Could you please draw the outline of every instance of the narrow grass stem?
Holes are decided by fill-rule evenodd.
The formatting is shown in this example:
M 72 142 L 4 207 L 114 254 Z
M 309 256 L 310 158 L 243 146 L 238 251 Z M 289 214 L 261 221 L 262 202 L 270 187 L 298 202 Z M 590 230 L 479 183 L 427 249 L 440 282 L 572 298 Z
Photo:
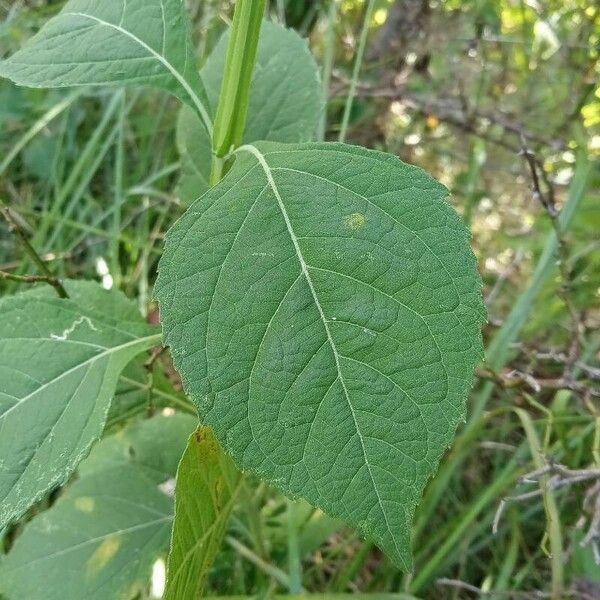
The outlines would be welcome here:
M 290 594 L 299 594 L 301 591 L 302 569 L 299 543 L 297 513 L 297 503 L 289 498 L 287 501 L 287 515 L 288 561 L 289 583 L 288 589 Z
M 361 67 L 371 19 L 375 4 L 375 0 L 369 0 L 365 14 L 356 54 L 350 85 L 347 96 L 339 136 L 339 141 L 344 143 L 346 136 L 351 112 L 352 108 Z
M 327 128 L 327 109 L 329 97 L 329 91 L 335 55 L 335 28 L 337 17 L 337 2 L 331 2 L 329 8 L 327 19 L 327 30 L 325 42 L 322 76 L 322 112 L 318 129 L 317 137 L 319 141 L 324 141 L 326 136 Z
M 548 486 L 549 474 L 545 474 L 538 479 L 546 517 L 548 539 L 550 544 L 550 556 L 552 580 L 551 586 L 552 594 L 552 600 L 559 600 L 563 598 L 564 586 L 563 561 L 563 546 L 559 512 L 553 492 Z M 543 469 L 546 465 L 546 461 L 540 440 L 529 414 L 524 409 L 516 408 L 514 409 L 522 424 L 525 431 L 533 460 L 536 469 Z
M 118 129 L 115 153 L 114 176 L 114 206 L 112 218 L 112 234 L 110 244 L 110 256 L 112 276 L 116 287 L 120 287 L 121 282 L 120 251 L 121 214 L 125 196 L 124 185 L 124 156 L 125 134 L 126 100 L 124 90 L 121 93 L 121 103 L 118 116 Z

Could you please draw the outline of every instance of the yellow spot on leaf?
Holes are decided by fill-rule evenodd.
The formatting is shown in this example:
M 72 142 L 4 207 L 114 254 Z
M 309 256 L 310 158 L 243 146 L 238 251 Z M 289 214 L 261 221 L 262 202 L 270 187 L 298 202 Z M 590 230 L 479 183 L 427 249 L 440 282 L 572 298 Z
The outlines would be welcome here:
M 357 230 L 363 227 L 366 220 L 365 216 L 360 213 L 354 213 L 344 218 L 345 225 L 350 229 Z
M 95 502 L 93 498 L 89 497 L 80 497 L 75 500 L 75 508 L 81 512 L 90 513 L 94 511 Z
M 107 564 L 116 554 L 121 544 L 120 536 L 116 535 L 110 535 L 102 542 L 87 561 L 87 569 L 88 575 L 94 575 L 104 568 Z

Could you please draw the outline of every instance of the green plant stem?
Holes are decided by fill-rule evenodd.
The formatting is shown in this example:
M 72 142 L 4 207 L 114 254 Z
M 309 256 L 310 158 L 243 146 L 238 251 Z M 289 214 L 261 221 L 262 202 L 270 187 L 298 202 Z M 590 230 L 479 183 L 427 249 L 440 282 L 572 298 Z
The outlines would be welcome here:
M 253 564 L 259 569 L 279 583 L 284 587 L 289 588 L 290 582 L 288 575 L 284 571 L 269 563 L 261 558 L 246 546 L 231 536 L 227 536 L 225 539 L 228 544 L 239 554 Z M 301 588 L 300 593 L 305 592 Z
M 363 541 L 360 547 L 348 563 L 343 569 L 338 572 L 332 583 L 331 590 L 343 590 L 347 589 L 349 584 L 353 581 L 363 566 L 365 561 L 373 549 L 373 543 L 368 541 Z
M 126 106 L 125 101 L 125 92 L 121 91 L 121 104 L 118 117 L 118 129 L 115 153 L 114 192 L 114 205 L 112 219 L 112 235 L 110 245 L 110 253 L 111 269 L 115 287 L 119 288 L 121 284 L 121 270 L 119 257 L 120 243 L 121 219 L 122 206 L 124 202 L 125 197 L 123 177 L 124 175 L 124 147 Z
M 213 160 L 211 169 L 210 184 L 215 185 L 226 172 L 225 158 L 230 152 L 241 144 L 245 127 L 249 98 L 249 91 L 256 55 L 266 0 L 236 0 L 233 23 L 231 29 L 218 105 L 214 122 L 212 138 Z
M 504 591 L 510 589 L 511 580 L 516 566 L 518 557 L 520 536 L 518 519 L 515 510 L 510 510 L 510 517 L 511 526 L 510 541 L 503 561 L 495 582 L 494 590 L 500 592 L 496 595 L 490 596 L 494 600 L 503 600 L 504 596 Z
M 322 111 L 317 134 L 317 138 L 320 142 L 325 140 L 327 129 L 327 109 L 329 98 L 329 90 L 334 61 L 335 51 L 335 28 L 337 17 L 337 3 L 332 1 L 329 6 L 327 32 L 325 40 L 324 56 L 322 74 Z
M 369 27 L 376 0 L 369 0 L 365 14 L 354 64 L 351 81 L 346 100 L 339 136 L 339 141 L 344 142 L 345 140 L 351 112 L 361 67 L 368 34 Z
M 60 298 L 69 298 L 68 294 L 60 280 L 53 276 L 49 268 L 36 251 L 19 225 L 12 216 L 8 207 L 4 201 L 0 198 L 0 212 L 15 234 L 25 252 L 32 261 L 41 271 L 44 275 L 37 281 L 44 281 L 53 287 Z M 28 281 L 30 284 L 32 276 L 21 276 L 24 278 L 18 279 L 12 275 L 4 279 L 10 279 L 14 281 Z
M 287 518 L 288 540 L 288 554 L 289 590 L 290 594 L 299 594 L 301 590 L 302 570 L 301 560 L 299 546 L 298 525 L 297 518 L 297 505 L 295 501 L 287 499 Z
M 153 395 L 157 396 L 169 404 L 172 405 L 185 412 L 193 415 L 197 415 L 197 410 L 190 400 L 188 400 L 186 396 L 165 392 L 153 386 L 152 391 Z M 148 387 L 146 383 L 142 383 L 126 376 L 122 375 L 121 380 L 129 385 L 141 390 L 147 389 Z
M 540 477 L 539 484 L 546 516 L 548 536 L 550 544 L 550 553 L 552 580 L 552 600 L 560 600 L 563 596 L 564 586 L 563 563 L 563 546 L 559 512 L 553 492 L 547 487 L 549 475 Z M 540 469 L 547 465 L 539 438 L 530 417 L 527 412 L 519 408 L 514 408 L 516 413 L 521 421 L 526 434 L 535 467 Z
M 462 538 L 470 525 L 475 522 L 484 508 L 499 497 L 517 481 L 519 474 L 517 467 L 519 461 L 523 453 L 523 446 L 513 456 L 503 469 L 478 498 L 465 512 L 430 559 L 418 572 L 414 580 L 410 583 L 408 591 L 415 594 L 420 592 L 425 584 L 435 575 L 445 558 Z

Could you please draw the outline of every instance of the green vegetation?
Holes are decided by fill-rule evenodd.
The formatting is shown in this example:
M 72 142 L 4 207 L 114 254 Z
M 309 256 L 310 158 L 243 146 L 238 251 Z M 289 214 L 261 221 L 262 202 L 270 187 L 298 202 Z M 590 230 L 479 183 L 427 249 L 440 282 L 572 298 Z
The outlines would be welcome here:
M 593 3 L 580 0 L 533 3 L 503 1 L 324 0 L 320 2 L 181 0 L 21 0 L 0 8 L 0 286 L 0 534 L 0 596 L 4 598 L 196 598 L 200 597 L 383 598 L 552 597 L 596 598 L 600 593 L 600 395 L 598 154 L 600 150 L 600 97 L 597 90 L 600 13 Z

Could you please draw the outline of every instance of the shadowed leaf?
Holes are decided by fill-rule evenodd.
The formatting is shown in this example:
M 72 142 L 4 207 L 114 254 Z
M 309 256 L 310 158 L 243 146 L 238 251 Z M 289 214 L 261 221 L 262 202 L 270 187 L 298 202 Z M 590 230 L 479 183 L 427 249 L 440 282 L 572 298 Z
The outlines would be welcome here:
M 102 433 L 110 404 L 122 371 L 135 356 L 160 343 L 160 335 L 156 328 L 145 323 L 134 305 L 119 292 L 103 290 L 98 284 L 90 282 L 66 282 L 71 299 L 59 300 L 50 289 L 37 289 L 0 300 L 0 462 L 0 528 L 18 518 L 47 492 L 65 481 Z

